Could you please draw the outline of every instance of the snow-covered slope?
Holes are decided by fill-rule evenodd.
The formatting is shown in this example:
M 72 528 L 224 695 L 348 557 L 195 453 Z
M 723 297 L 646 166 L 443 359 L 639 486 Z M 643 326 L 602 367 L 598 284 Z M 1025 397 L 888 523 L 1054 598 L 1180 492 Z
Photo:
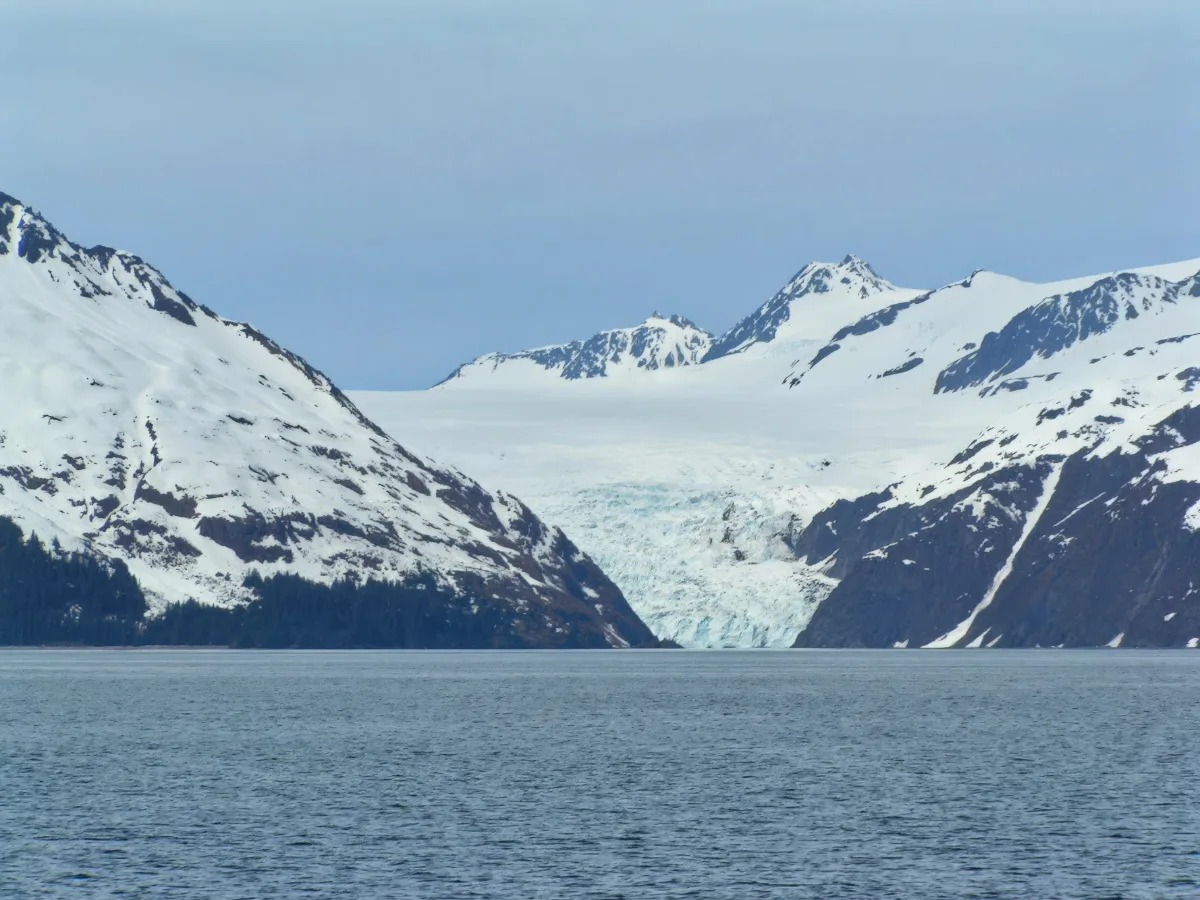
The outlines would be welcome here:
M 248 325 L 227 321 L 172 287 L 163 275 L 135 256 L 102 247 L 87 249 L 70 242 L 39 215 L 9 196 L 0 194 L 0 379 L 6 394 L 0 413 L 0 514 L 66 548 L 125 560 L 156 608 L 189 598 L 224 606 L 247 600 L 246 574 L 294 573 L 319 584 L 348 576 L 389 580 L 426 572 L 475 607 L 502 614 L 528 644 L 646 644 L 652 638 L 605 575 L 557 529 L 545 525 L 514 497 L 486 491 L 463 475 L 407 451 L 363 415 L 325 376 Z
M 714 345 L 703 363 L 630 381 L 510 383 L 490 389 L 355 395 L 378 421 L 404 423 L 411 441 L 524 496 L 539 513 L 560 521 L 605 568 L 656 632 L 692 646 L 823 645 L 960 645 L 997 641 L 1001 645 L 1126 642 L 1183 646 L 1200 634 L 1200 591 L 1192 593 L 1192 527 L 1200 524 L 1200 455 L 1192 461 L 1191 404 L 1200 373 L 1189 358 L 1200 343 L 1199 260 L 1039 285 L 984 271 L 935 291 L 894 288 L 853 256 L 838 264 L 812 263 L 773 299 Z
M 441 384 L 449 386 L 495 386 L 528 383 L 551 377 L 572 380 L 615 376 L 692 365 L 700 361 L 711 345 L 712 335 L 679 315 L 665 316 L 655 313 L 638 326 L 601 332 L 586 340 L 545 347 L 513 354 L 491 353 L 480 357 L 455 369 Z

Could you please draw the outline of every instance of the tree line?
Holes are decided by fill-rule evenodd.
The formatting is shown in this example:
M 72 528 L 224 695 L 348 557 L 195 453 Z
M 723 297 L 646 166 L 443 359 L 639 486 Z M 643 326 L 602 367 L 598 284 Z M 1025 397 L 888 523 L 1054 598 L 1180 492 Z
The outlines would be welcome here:
M 26 538 L 17 523 L 0 516 L 0 645 L 78 645 L 101 646 L 171 645 L 276 648 L 370 648 L 487 647 L 516 644 L 508 619 L 486 608 L 470 613 L 470 603 L 435 582 L 427 573 L 399 582 L 342 580 L 328 585 L 307 581 L 295 575 L 249 576 L 244 583 L 254 594 L 250 602 L 229 609 L 190 600 L 171 605 L 152 617 L 143 591 L 122 560 L 63 550 L 55 540 L 48 548 L 35 533 Z

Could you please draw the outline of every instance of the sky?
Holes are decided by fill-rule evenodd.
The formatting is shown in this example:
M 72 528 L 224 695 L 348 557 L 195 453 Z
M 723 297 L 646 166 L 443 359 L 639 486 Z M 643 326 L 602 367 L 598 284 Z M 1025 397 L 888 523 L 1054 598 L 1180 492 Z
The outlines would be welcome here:
M 762 303 L 805 263 L 857 254 L 898 285 L 935 288 L 982 267 L 1038 281 L 1200 256 L 1200 4 L 1192 0 L 838 0 L 171 0 L 0 0 L 0 189 L 34 206 L 78 243 L 114 245 L 140 254 L 192 297 L 228 317 L 249 321 L 351 389 L 423 389 L 478 354 L 561 342 L 637 323 L 653 312 L 679 313 L 718 333 Z

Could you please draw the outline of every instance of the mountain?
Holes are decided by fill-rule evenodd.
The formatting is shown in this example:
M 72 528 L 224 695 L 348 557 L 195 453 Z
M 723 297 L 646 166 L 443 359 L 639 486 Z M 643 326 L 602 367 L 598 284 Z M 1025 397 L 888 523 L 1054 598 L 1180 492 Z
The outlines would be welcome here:
M 874 329 L 861 324 L 833 336 L 830 344 L 883 364 L 903 359 L 923 361 L 902 371 L 903 363 L 878 376 L 913 380 L 906 390 L 956 412 L 971 404 L 989 415 L 977 434 L 960 436 L 958 451 L 874 492 L 841 501 L 821 512 L 790 540 L 799 560 L 818 565 L 838 583 L 797 639 L 800 646 L 1195 646 L 1200 635 L 1199 570 L 1200 413 L 1195 404 L 1194 340 L 1200 328 L 1200 265 L 1191 263 L 1169 272 L 1126 272 L 1041 290 L 989 276 L 931 293 Z M 986 306 L 1007 320 L 962 344 L 947 325 L 962 305 Z M 842 371 L 819 371 L 844 356 L 840 351 L 809 363 L 801 377 L 829 384 L 862 367 L 848 354 Z
M 459 367 L 440 383 L 457 386 L 467 380 L 473 385 L 497 383 L 499 379 L 514 380 L 547 377 L 555 377 L 569 381 L 622 375 L 692 365 L 700 361 L 710 347 L 713 336 L 685 318 L 675 315 L 666 317 L 656 312 L 638 326 L 601 332 L 588 339 L 511 354 L 493 353 L 487 354 Z
M 762 345 L 778 340 L 783 345 L 826 337 L 834 327 L 855 316 L 878 308 L 883 301 L 880 296 L 904 299 L 914 292 L 898 288 L 879 276 L 868 263 L 853 255 L 848 255 L 839 263 L 812 262 L 803 268 L 767 302 L 713 342 L 702 361 L 708 362 L 733 354 L 762 349 Z
M 88 559 L 128 571 L 142 589 L 151 615 L 187 600 L 232 609 L 282 592 L 330 603 L 334 586 L 348 598 L 357 583 L 392 604 L 403 590 L 423 590 L 422 622 L 405 625 L 404 641 L 414 646 L 645 646 L 656 642 L 610 579 L 557 528 L 546 525 L 514 496 L 490 491 L 456 471 L 409 452 L 367 418 L 325 375 L 247 324 L 226 320 L 177 289 L 141 258 L 106 247 L 85 248 L 70 241 L 41 216 L 14 198 L 0 194 L 0 367 L 7 398 L 0 412 L 0 515 L 25 533 L 53 543 L 64 559 Z M 49 566 L 33 548 L 30 565 Z
M 561 523 L 596 558 L 655 632 L 689 646 L 1184 646 L 1200 644 L 1200 580 L 1193 537 L 1200 525 L 1200 430 L 1194 406 L 1200 370 L 1192 357 L 1200 339 L 1199 259 L 1038 284 L 983 270 L 936 290 L 895 288 L 854 256 L 839 264 L 813 263 L 728 334 L 717 339 L 700 364 L 635 380 L 595 379 L 566 391 L 558 379 L 472 390 L 355 395 L 380 422 L 403 422 L 410 441 L 525 497 L 533 508 Z

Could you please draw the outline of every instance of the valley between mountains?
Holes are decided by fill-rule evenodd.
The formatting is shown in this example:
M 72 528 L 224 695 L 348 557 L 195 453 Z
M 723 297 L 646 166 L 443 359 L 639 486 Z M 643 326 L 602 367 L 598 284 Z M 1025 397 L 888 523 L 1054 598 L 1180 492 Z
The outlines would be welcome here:
M 1198 646 L 1200 633 L 1200 412 L 1194 406 L 1200 378 L 1200 259 L 1039 284 L 983 270 L 936 289 L 898 288 L 854 256 L 837 263 L 811 263 L 725 335 L 709 335 L 683 317 L 654 315 L 642 324 L 556 347 L 481 357 L 428 391 L 354 394 L 367 414 L 414 445 L 525 499 L 542 516 L 561 525 L 606 571 L 655 633 L 690 647 L 873 647 Z

